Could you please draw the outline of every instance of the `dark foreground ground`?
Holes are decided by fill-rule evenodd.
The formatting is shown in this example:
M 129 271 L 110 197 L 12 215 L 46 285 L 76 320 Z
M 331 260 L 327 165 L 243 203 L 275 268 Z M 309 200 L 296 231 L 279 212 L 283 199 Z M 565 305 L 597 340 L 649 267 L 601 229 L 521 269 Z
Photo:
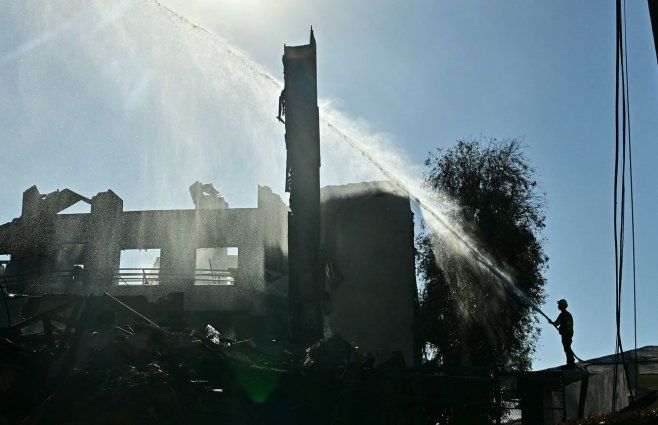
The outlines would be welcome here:
M 31 318 L 29 322 L 0 330 L 0 424 L 372 424 L 432 424 L 458 416 L 468 422 L 454 421 L 449 423 L 486 423 L 495 416 L 490 400 L 495 387 L 489 379 L 463 379 L 443 375 L 435 370 L 406 368 L 400 354 L 393 353 L 384 359 L 361 353 L 353 345 L 336 337 L 297 351 L 278 341 L 230 340 L 224 338 L 210 325 L 195 329 L 178 326 L 163 327 L 140 317 L 121 306 L 117 306 L 135 320 L 121 321 L 112 314 L 95 315 L 78 300 Z M 28 330 L 38 324 L 36 332 Z
M 456 373 L 434 368 L 411 368 L 406 366 L 400 352 L 374 356 L 337 337 L 331 337 L 308 347 L 295 348 L 274 339 L 227 339 L 210 324 L 191 328 L 179 317 L 152 310 L 148 313 L 161 319 L 155 322 L 116 298 L 57 295 L 41 301 L 39 308 L 23 308 L 21 322 L 0 329 L 0 424 L 376 424 L 520 424 L 519 394 L 506 376 L 493 377 L 464 372 Z M 585 419 L 572 425 L 614 424 L 658 424 L 658 413 L 653 409 Z
M 576 421 L 568 421 L 565 425 L 658 425 L 658 409 L 653 409 L 621 413 L 615 413 L 599 416 L 592 417 Z

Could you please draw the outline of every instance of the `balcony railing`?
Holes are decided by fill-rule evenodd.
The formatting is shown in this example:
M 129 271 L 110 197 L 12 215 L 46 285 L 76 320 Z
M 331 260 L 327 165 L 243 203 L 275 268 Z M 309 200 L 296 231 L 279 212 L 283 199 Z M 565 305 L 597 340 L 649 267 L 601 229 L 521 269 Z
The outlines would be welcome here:
M 114 277 L 115 283 L 119 285 L 157 285 L 164 279 L 172 281 L 188 278 L 188 275 L 173 273 L 169 273 L 163 274 L 159 268 L 120 268 Z M 194 269 L 194 281 L 196 285 L 235 285 L 235 280 L 232 273 L 227 270 L 205 269 Z
M 114 278 L 115 283 L 121 285 L 155 285 L 159 284 L 160 274 L 160 268 L 121 268 L 115 273 Z
M 82 285 L 86 277 L 85 269 L 72 269 L 68 270 L 56 270 L 43 273 L 0 274 L 0 285 L 10 293 L 15 288 L 21 288 L 31 285 L 40 285 L 54 287 L 59 287 L 71 285 Z M 170 273 L 163 274 L 159 268 L 120 268 L 113 275 L 113 282 L 118 285 L 159 285 L 161 280 L 175 281 L 189 278 L 189 275 Z M 235 279 L 231 271 L 211 269 L 194 269 L 194 284 L 199 285 L 235 285 Z

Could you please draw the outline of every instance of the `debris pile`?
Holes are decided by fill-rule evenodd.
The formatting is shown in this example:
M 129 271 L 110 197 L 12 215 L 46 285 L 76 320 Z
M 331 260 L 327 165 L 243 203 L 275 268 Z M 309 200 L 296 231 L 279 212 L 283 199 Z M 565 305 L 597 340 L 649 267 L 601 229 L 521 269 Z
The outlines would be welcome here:
M 658 408 L 643 409 L 645 410 L 614 413 L 591 417 L 574 421 L 569 421 L 565 423 L 568 425 L 658 425 Z
M 297 353 L 284 343 L 276 341 L 235 340 L 224 336 L 211 324 L 199 329 L 164 328 L 117 298 L 69 296 L 66 301 L 2 330 L 0 340 L 0 423 L 49 424 L 130 424 L 219 423 L 232 424 L 255 423 L 331 424 L 354 423 L 425 423 L 414 397 L 418 390 L 394 360 L 377 365 L 371 355 L 360 353 L 357 347 L 337 337 L 327 339 Z M 101 308 L 100 299 L 124 315 L 110 315 L 107 308 Z

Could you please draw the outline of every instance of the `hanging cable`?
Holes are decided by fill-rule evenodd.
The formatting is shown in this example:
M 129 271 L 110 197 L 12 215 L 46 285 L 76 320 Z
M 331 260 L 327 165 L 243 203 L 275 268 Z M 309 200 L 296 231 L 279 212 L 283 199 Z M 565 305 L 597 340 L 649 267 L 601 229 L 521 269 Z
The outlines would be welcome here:
M 618 292 L 619 274 L 619 255 L 618 232 L 617 228 L 618 220 L 618 196 L 619 140 L 619 87 L 620 83 L 619 79 L 620 67 L 620 44 L 619 40 L 620 36 L 620 26 L 621 4 L 620 0 L 616 0 L 616 67 L 615 90 L 615 152 L 614 175 L 613 200 L 613 226 L 615 259 L 615 316 L 616 324 L 618 323 L 617 316 L 618 308 L 617 310 L 619 296 Z M 617 389 L 618 373 L 617 369 L 618 359 L 618 344 L 617 340 L 618 332 L 615 332 L 615 345 L 614 364 L 612 392 L 612 402 L 613 410 L 616 410 Z
M 620 362 L 623 367 L 629 394 L 633 393 L 626 364 L 621 335 L 621 317 L 624 259 L 626 211 L 626 173 L 628 168 L 630 188 L 633 285 L 635 362 L 635 394 L 637 394 L 638 371 L 637 362 L 637 327 L 636 288 L 635 223 L 631 134 L 630 119 L 630 97 L 628 87 L 628 65 L 626 35 L 626 8 L 625 0 L 622 8 L 622 0 L 616 0 L 616 69 L 615 92 L 615 155 L 614 178 L 614 205 L 613 222 L 615 253 L 615 364 L 613 375 L 612 407 L 615 411 L 618 393 L 619 369 Z M 621 179 L 619 173 L 621 167 Z
M 634 340 L 634 365 L 635 397 L 637 397 L 639 386 L 639 368 L 637 350 L 637 289 L 636 266 L 635 222 L 633 164 L 632 155 L 632 139 L 630 102 L 629 75 L 627 39 L 626 6 L 626 0 L 624 0 L 623 7 L 623 35 L 624 47 L 625 89 L 627 102 L 626 111 L 626 118 L 628 125 L 628 153 L 629 167 L 630 189 L 631 225 L 632 247 L 632 270 L 633 292 L 633 318 Z

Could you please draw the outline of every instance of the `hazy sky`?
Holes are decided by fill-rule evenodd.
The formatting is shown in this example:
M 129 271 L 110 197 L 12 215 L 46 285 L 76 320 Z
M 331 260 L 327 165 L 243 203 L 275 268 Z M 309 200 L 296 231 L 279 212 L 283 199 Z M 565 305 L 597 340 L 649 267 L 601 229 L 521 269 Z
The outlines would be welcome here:
M 277 78 L 282 78 L 282 45 L 307 43 L 309 25 L 313 25 L 318 43 L 319 96 L 342 112 L 352 126 L 405 154 L 412 164 L 421 165 L 428 152 L 465 137 L 522 137 L 548 198 L 546 246 L 549 257 L 547 311 L 556 315 L 555 300 L 567 298 L 575 318 L 574 351 L 583 358 L 608 354 L 614 351 L 614 260 L 612 232 L 612 187 L 614 116 L 614 1 L 370 1 L 162 0 L 168 6 L 220 36 Z M 148 0 L 116 2 L 54 1 L 8 1 L 0 18 L 0 166 L 3 170 L 0 188 L 0 222 L 19 215 L 21 192 L 35 182 L 44 193 L 66 186 L 89 196 L 112 187 L 124 200 L 126 209 L 191 207 L 186 189 L 194 180 L 213 181 L 232 206 L 255 206 L 257 184 L 265 184 L 282 193 L 283 129 L 275 122 L 277 86 L 265 79 L 259 80 L 219 42 L 182 25 Z M 628 42 L 636 191 L 639 345 L 658 344 L 655 274 L 652 269 L 658 230 L 652 219 L 657 215 L 656 161 L 658 130 L 658 70 L 645 1 L 628 1 Z M 357 156 L 336 145 L 329 135 L 323 138 L 323 184 L 382 177 Z M 534 367 L 554 366 L 564 361 L 558 336 L 553 329 L 544 326 Z M 627 285 L 623 296 L 624 344 L 632 348 L 631 285 Z

